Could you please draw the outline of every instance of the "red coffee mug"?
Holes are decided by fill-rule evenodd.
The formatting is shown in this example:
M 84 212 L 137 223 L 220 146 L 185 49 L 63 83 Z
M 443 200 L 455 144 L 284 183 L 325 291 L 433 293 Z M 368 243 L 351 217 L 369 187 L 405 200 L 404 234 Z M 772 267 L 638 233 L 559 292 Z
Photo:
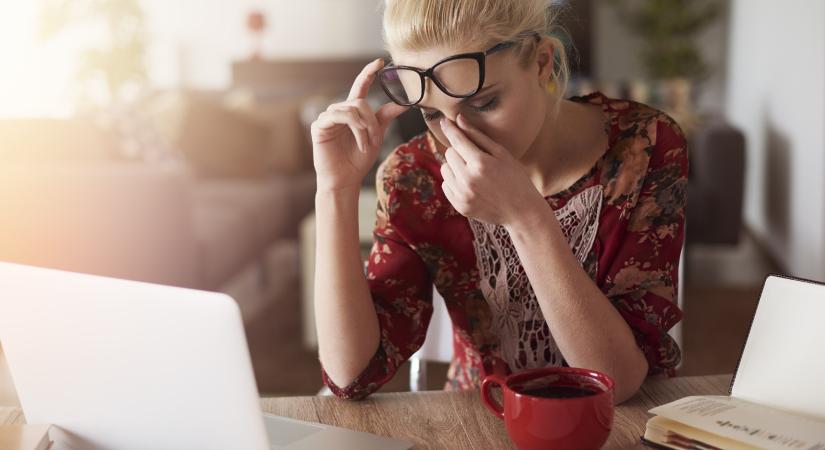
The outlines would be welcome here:
M 605 443 L 612 427 L 614 411 L 614 382 L 609 376 L 592 370 L 566 367 L 546 367 L 522 371 L 503 378 L 496 375 L 489 375 L 482 380 L 481 391 L 482 398 L 486 407 L 504 421 L 509 436 L 520 450 L 573 450 L 598 449 Z M 502 388 L 503 406 L 491 397 L 491 390 L 495 384 Z

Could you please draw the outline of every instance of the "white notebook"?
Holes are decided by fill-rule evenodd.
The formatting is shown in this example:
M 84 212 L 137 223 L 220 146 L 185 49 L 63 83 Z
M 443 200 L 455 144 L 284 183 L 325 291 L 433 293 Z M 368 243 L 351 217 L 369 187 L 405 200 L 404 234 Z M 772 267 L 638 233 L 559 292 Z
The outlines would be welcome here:
M 825 284 L 771 275 L 765 282 L 743 352 L 732 382 L 730 396 L 751 401 L 777 408 L 825 418 Z
M 825 343 L 825 284 L 779 276 L 769 276 L 766 280 L 728 396 L 691 396 L 651 409 L 656 416 L 648 421 L 643 441 L 661 448 L 677 449 L 700 448 L 796 450 L 825 450 L 825 352 L 821 348 Z

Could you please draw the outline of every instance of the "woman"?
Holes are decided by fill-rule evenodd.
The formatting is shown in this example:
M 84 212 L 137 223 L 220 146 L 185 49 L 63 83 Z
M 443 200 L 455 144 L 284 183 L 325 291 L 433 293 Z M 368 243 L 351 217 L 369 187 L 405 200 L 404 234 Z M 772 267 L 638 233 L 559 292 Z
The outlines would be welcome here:
M 554 17 L 545 0 L 386 0 L 383 25 L 386 45 L 394 63 L 384 68 L 380 59 L 366 66 L 354 82 L 348 100 L 331 105 L 311 126 L 318 187 L 316 199 L 317 237 L 315 309 L 324 381 L 338 397 L 361 398 L 381 387 L 422 344 L 432 310 L 432 284 L 444 298 L 453 323 L 455 355 L 448 374 L 448 388 L 473 388 L 488 373 L 506 374 L 535 366 L 566 365 L 595 369 L 615 378 L 617 403 L 632 397 L 648 374 L 672 374 L 681 352 L 666 332 L 682 318 L 676 303 L 678 264 L 683 241 L 687 155 L 684 137 L 678 125 L 665 114 L 639 103 L 608 98 L 599 93 L 564 99 L 568 71 L 564 46 L 550 34 Z M 362 179 L 375 163 L 387 124 L 411 106 L 421 110 L 429 130 L 395 149 L 379 168 L 376 184 L 379 200 L 374 244 L 364 273 L 361 264 L 357 231 L 357 200 Z M 379 82 L 393 101 L 374 112 L 363 99 L 372 83 Z

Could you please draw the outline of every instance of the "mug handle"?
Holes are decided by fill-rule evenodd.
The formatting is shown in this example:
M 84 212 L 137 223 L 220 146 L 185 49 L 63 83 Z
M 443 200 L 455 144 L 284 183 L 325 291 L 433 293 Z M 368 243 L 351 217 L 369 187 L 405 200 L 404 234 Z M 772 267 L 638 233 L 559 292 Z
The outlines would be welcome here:
M 503 406 L 493 399 L 491 395 L 491 390 L 496 384 L 500 387 L 505 385 L 504 379 L 497 375 L 488 375 L 482 380 L 481 389 L 481 394 L 484 405 L 496 416 L 503 420 L 504 418 L 504 413 Z

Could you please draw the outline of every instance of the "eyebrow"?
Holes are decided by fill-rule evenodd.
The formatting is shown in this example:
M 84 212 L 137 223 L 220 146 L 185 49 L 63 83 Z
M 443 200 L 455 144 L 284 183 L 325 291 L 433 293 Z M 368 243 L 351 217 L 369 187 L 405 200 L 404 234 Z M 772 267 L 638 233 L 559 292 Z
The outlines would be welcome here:
M 460 98 L 459 104 L 465 104 L 470 101 L 477 97 L 487 93 L 494 88 L 498 86 L 498 83 L 494 83 L 489 85 L 485 85 L 480 91 L 471 97 Z M 435 109 L 428 106 L 423 106 L 419 104 L 419 108 Z

